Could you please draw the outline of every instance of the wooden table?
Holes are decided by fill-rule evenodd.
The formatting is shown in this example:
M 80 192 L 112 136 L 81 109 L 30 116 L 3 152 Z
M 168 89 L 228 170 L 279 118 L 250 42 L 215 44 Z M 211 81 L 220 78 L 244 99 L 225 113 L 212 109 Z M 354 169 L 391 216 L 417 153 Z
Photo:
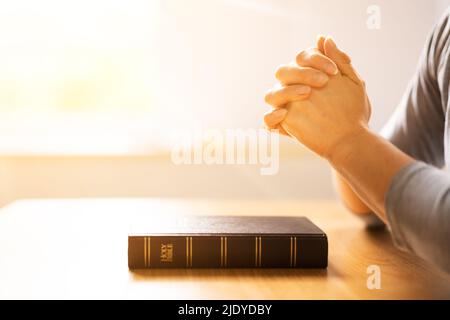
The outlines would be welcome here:
M 388 231 L 370 232 L 365 230 L 363 224 L 344 210 L 339 204 L 332 202 L 272 201 L 239 201 L 132 199 L 93 199 L 89 200 L 29 200 L 19 201 L 0 210 L 0 298 L 123 298 L 166 299 L 358 299 L 441 298 L 450 298 L 450 281 L 449 277 L 433 269 L 418 259 L 394 249 Z M 232 270 L 156 270 L 130 272 L 127 267 L 127 239 L 129 225 L 147 219 L 157 219 L 163 215 L 179 213 L 192 214 L 267 215 L 306 215 L 325 231 L 329 238 L 329 266 L 327 270 L 262 269 Z M 381 290 L 371 290 L 367 288 L 367 268 L 372 264 L 381 268 Z

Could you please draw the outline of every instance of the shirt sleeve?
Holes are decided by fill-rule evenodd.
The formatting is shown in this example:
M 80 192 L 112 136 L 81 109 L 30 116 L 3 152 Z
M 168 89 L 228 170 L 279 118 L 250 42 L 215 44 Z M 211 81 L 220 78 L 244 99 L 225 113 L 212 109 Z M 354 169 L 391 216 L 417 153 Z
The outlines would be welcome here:
M 436 26 L 428 39 L 416 72 L 406 92 L 398 109 L 383 130 L 382 135 L 404 152 L 418 161 L 400 170 L 393 179 L 385 198 L 386 214 L 395 244 L 402 249 L 413 253 L 443 270 L 450 272 L 450 177 L 447 172 L 440 170 L 445 164 L 444 148 L 445 118 L 446 107 L 442 97 L 448 89 L 439 84 L 441 58 L 447 59 L 449 57 L 441 57 L 444 46 L 448 40 L 449 30 L 448 19 L 449 15 L 448 10 L 446 14 Z
M 445 163 L 444 154 L 445 106 L 443 106 L 438 79 L 438 69 L 442 51 L 442 42 L 444 38 L 443 34 L 448 33 L 447 27 L 448 17 L 448 12 L 436 26 L 431 34 L 428 38 L 420 59 L 418 67 L 398 107 L 393 115 L 382 130 L 381 135 L 392 143 L 401 150 L 415 159 L 437 167 L 443 167 Z
M 401 249 L 412 252 L 432 264 L 445 271 L 450 273 L 450 176 L 446 172 L 421 162 L 415 162 L 400 170 L 391 183 L 385 199 L 386 211 L 387 216 L 395 244 Z
M 421 55 L 417 69 L 398 107 L 382 130 L 381 135 L 401 150 L 415 159 L 440 168 L 445 165 L 444 146 L 445 118 L 445 109 L 443 105 L 438 78 L 438 69 L 441 58 L 444 35 L 448 33 L 449 23 L 448 25 L 449 10 L 437 24 L 427 39 L 426 43 Z M 382 226 L 382 222 L 374 213 L 367 217 L 367 226 L 372 227 Z

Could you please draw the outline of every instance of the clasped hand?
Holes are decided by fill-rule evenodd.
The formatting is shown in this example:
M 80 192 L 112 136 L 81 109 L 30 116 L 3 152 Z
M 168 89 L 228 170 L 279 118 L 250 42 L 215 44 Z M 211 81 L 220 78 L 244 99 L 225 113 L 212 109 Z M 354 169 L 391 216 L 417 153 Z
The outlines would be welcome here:
M 336 46 L 335 41 L 330 37 L 319 36 L 315 48 L 310 48 L 299 53 L 296 58 L 296 62 L 279 67 L 275 76 L 280 83 L 266 94 L 265 101 L 274 108 L 263 117 L 267 129 L 278 129 L 280 133 L 293 137 L 319 155 L 331 161 L 342 147 L 351 147 L 352 138 L 368 130 L 368 124 L 371 113 L 370 103 L 367 96 L 364 83 L 352 66 L 350 58 Z

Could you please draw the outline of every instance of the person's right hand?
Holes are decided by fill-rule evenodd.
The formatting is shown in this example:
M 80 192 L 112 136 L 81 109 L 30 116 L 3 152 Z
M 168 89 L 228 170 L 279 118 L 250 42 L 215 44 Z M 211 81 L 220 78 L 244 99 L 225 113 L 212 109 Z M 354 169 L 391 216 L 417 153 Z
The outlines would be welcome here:
M 315 88 L 322 88 L 328 83 L 329 77 L 338 73 L 338 69 L 335 63 L 329 58 L 325 56 L 323 47 L 325 39 L 324 35 L 317 38 L 316 47 L 304 50 L 297 55 L 296 62 L 287 65 L 283 65 L 278 68 L 275 75 L 279 82 L 275 87 L 268 91 L 265 97 L 266 103 L 272 106 L 272 110 L 266 113 L 264 117 L 265 127 L 269 130 L 278 129 L 281 134 L 289 135 L 280 125 L 288 111 L 283 107 L 290 102 L 304 100 L 308 98 L 312 87 Z

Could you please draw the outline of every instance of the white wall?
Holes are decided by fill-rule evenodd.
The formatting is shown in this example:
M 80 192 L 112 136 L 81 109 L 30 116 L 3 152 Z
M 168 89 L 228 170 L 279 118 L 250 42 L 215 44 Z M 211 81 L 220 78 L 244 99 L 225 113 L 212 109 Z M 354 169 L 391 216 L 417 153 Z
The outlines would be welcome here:
M 160 63 L 164 75 L 161 79 L 161 110 L 160 117 L 175 115 L 172 125 L 177 126 L 188 120 L 203 120 L 211 127 L 260 127 L 262 114 L 265 109 L 263 102 L 264 91 L 274 83 L 272 75 L 277 65 L 291 61 L 299 49 L 310 46 L 318 33 L 334 35 L 339 44 L 353 57 L 354 63 L 367 82 L 374 109 L 373 127 L 379 128 L 395 108 L 413 72 L 427 33 L 449 1 L 435 0 L 380 0 L 376 1 L 358 0 L 216 0 L 167 0 L 164 11 L 170 18 L 164 26 L 165 34 L 172 36 L 169 41 L 161 42 Z M 99 157 L 0 157 L 0 205 L 21 197 L 151 196 L 187 197 L 328 198 L 333 196 L 329 167 L 322 161 L 301 152 L 291 157 L 282 152 L 280 174 L 272 177 L 260 177 L 256 168 L 217 166 L 190 166 L 174 167 L 168 158 Z M 379 4 L 382 11 L 381 30 L 373 31 L 366 28 L 366 10 L 369 4 Z
M 373 127 L 379 129 L 397 105 L 414 71 L 427 34 L 450 1 L 438 0 L 225 0 L 192 0 L 188 2 L 177 0 L 169 0 L 163 10 L 165 23 L 160 34 L 170 39 L 161 44 L 160 66 L 164 66 L 162 89 L 163 94 L 162 105 L 167 105 L 167 110 L 174 110 L 178 106 L 183 116 L 178 118 L 177 125 L 186 125 L 186 119 L 201 121 L 211 127 L 253 127 L 261 124 L 261 114 L 264 110 L 263 94 L 274 83 L 273 72 L 278 65 L 291 61 L 300 49 L 313 45 L 317 34 L 329 34 L 335 37 L 339 45 L 351 55 L 357 68 L 367 82 L 370 96 L 374 105 Z M 378 5 L 381 10 L 381 30 L 370 30 L 366 27 L 367 9 L 371 5 Z M 164 99 L 175 86 L 177 92 L 171 101 Z
M 435 4 L 436 9 L 436 13 L 437 15 L 441 15 L 444 10 L 446 10 L 450 5 L 450 1 L 448 0 L 435 0 L 436 2 L 436 6 Z
M 261 176 L 259 166 L 234 165 L 230 166 L 208 166 L 204 165 L 176 166 L 166 157 L 47 157 L 0 157 L 0 207 L 20 198 L 115 197 L 166 197 L 197 198 L 231 198 L 237 201 L 247 198 L 281 199 L 285 198 L 306 199 L 330 198 L 334 195 L 330 182 L 330 171 L 327 164 L 312 157 L 306 157 L 300 160 L 291 158 L 284 159 L 278 174 L 271 176 Z
M 296 23 L 298 47 L 308 46 L 316 34 L 320 33 L 333 35 L 344 50 L 350 54 L 358 70 L 366 81 L 374 112 L 372 122 L 373 128 L 378 129 L 383 125 L 398 103 L 415 69 L 427 35 L 450 1 L 434 0 L 416 0 L 412 1 L 404 0 L 342 0 L 338 1 L 328 0 L 311 1 L 303 0 L 297 2 L 297 13 L 300 17 Z M 381 30 L 369 30 L 366 25 L 368 15 L 366 11 L 370 5 L 378 5 L 381 10 Z

